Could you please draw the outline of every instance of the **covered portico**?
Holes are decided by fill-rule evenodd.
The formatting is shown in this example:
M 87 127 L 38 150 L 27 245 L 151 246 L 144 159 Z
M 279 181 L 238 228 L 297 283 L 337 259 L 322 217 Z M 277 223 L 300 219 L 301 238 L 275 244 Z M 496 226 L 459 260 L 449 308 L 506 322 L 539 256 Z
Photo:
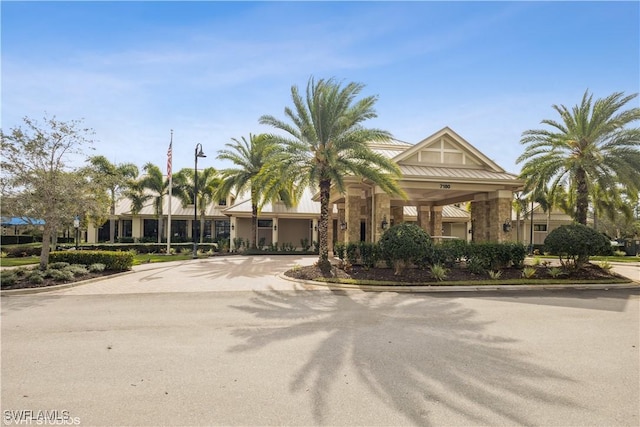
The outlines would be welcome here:
M 501 242 L 513 240 L 511 228 L 511 211 L 513 192 L 522 188 L 523 182 L 514 175 L 506 172 L 451 129 L 447 127 L 414 145 L 394 140 L 385 144 L 371 144 L 372 149 L 388 157 L 398 164 L 403 174 L 399 184 L 406 194 L 406 199 L 396 196 L 390 196 L 372 183 L 355 179 L 345 179 L 345 193 L 332 192 L 333 220 L 329 222 L 329 239 L 335 235 L 338 241 L 347 243 L 357 241 L 377 241 L 388 226 L 405 221 L 405 207 L 410 206 L 415 208 L 417 224 L 433 237 L 443 236 L 442 212 L 447 206 L 470 202 L 471 210 L 471 226 L 467 231 L 475 242 L 492 241 Z

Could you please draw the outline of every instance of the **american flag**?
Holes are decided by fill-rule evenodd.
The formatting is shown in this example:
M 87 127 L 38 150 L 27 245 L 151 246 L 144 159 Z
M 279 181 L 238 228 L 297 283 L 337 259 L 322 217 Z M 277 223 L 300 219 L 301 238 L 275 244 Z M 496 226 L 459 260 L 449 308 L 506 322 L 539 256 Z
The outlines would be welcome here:
M 172 172 L 172 142 L 171 140 L 167 153 L 167 177 L 170 178 L 171 178 Z

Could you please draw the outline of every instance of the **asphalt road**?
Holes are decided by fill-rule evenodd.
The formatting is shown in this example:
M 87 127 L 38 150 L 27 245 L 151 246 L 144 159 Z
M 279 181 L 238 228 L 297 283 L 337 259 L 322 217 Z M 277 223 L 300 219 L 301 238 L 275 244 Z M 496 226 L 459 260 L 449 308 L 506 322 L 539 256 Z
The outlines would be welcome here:
M 64 293 L 2 297 L 1 404 L 4 425 L 23 417 L 51 414 L 85 425 L 475 425 L 639 426 L 640 298 L 638 290 L 582 291 L 534 291 L 511 293 L 406 294 L 308 290 L 268 290 L 201 292 L 93 293 L 83 295 Z

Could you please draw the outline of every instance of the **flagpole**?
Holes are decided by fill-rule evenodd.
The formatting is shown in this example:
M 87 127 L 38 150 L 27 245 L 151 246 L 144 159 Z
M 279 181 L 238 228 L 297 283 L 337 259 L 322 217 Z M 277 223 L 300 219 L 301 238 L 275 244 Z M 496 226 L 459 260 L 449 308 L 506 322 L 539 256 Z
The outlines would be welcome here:
M 169 255 L 171 254 L 171 218 L 172 206 L 171 208 L 172 196 L 172 150 L 173 130 L 171 130 L 170 144 L 167 156 L 167 172 L 169 180 L 168 216 L 167 233 L 167 243 L 166 254 Z

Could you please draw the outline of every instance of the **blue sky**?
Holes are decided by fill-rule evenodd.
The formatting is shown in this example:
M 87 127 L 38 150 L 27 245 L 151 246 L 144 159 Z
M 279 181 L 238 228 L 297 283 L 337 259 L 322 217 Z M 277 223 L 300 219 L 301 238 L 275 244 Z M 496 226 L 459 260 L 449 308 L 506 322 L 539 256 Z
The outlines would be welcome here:
M 20 125 L 22 117 L 42 118 L 45 113 L 61 120 L 84 119 L 84 123 L 95 130 L 95 154 L 103 154 L 114 162 L 155 163 L 164 170 L 171 128 L 174 132 L 174 170 L 192 166 L 195 143 L 201 143 L 208 157 L 199 161 L 199 166 L 227 166 L 215 158 L 217 151 L 234 138 L 273 130 L 257 122 L 264 113 L 284 119 L 283 108 L 291 104 L 290 89 L 293 84 L 304 88 L 310 76 L 365 83 L 364 95 L 378 95 L 377 116 L 367 124 L 390 131 L 399 140 L 416 143 L 447 125 L 509 172 L 521 170 L 515 161 L 524 148 L 519 142 L 523 130 L 539 128 L 541 119 L 557 119 L 551 104 L 576 105 L 587 88 L 599 98 L 620 90 L 628 94 L 640 92 L 640 2 L 23 2 L 1 1 L 2 33 L 2 130 Z

